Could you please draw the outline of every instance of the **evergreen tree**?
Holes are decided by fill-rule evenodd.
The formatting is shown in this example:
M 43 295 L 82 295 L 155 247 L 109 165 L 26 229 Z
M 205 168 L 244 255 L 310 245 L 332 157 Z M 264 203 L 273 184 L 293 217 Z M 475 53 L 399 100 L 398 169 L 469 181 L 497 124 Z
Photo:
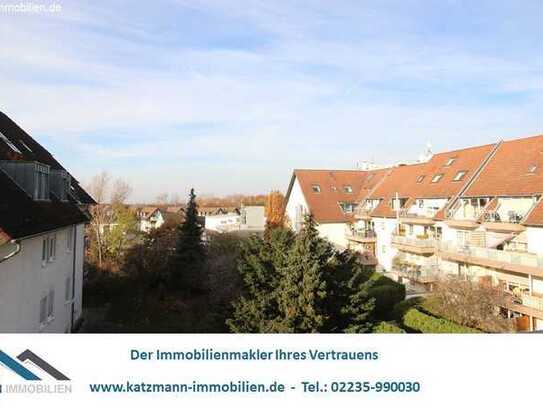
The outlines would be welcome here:
M 244 286 L 244 292 L 240 299 L 233 304 L 234 310 L 232 318 L 226 322 L 232 331 L 241 333 L 246 332 L 271 332 L 274 321 L 278 318 L 279 314 L 277 299 L 278 289 L 281 278 L 280 272 L 284 267 L 288 258 L 288 253 L 294 240 L 292 231 L 282 228 L 275 228 L 265 239 L 255 236 L 250 237 L 242 246 L 238 270 L 243 280 Z
M 244 281 L 245 293 L 234 305 L 234 316 L 227 322 L 232 332 L 366 332 L 370 327 L 370 321 L 374 300 L 367 294 L 372 285 L 369 277 L 370 273 L 363 268 L 353 254 L 347 251 L 339 252 L 327 241 L 319 237 L 314 219 L 310 215 L 306 217 L 303 229 L 294 239 L 291 231 L 286 229 L 272 229 L 267 239 L 252 237 L 243 249 L 239 269 Z
M 205 286 L 205 275 L 204 271 L 205 259 L 205 247 L 202 237 L 203 231 L 202 227 L 198 221 L 198 213 L 196 200 L 196 196 L 193 189 L 191 189 L 185 215 L 185 221 L 178 226 L 175 253 L 173 257 L 171 273 L 172 282 L 176 287 L 185 289 L 194 292 L 202 291 Z
M 274 329 L 278 332 L 318 332 L 323 331 L 328 322 L 329 316 L 326 309 L 326 301 L 329 294 L 325 274 L 331 272 L 328 262 L 334 252 L 333 248 L 329 243 L 318 237 L 318 233 L 313 217 L 309 214 L 305 220 L 303 229 L 298 236 L 289 254 L 286 266 L 283 271 L 279 287 L 279 310 L 280 316 L 274 325 Z

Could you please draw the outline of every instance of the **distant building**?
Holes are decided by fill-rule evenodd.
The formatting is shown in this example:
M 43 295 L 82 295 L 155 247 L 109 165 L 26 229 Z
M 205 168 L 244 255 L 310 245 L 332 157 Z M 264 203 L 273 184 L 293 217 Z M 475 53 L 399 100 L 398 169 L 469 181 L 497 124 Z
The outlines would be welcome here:
M 217 232 L 222 233 L 231 232 L 240 230 L 241 220 L 240 215 L 234 212 L 233 213 L 210 215 L 205 216 L 205 229 L 209 231 Z
M 146 233 L 154 229 L 158 229 L 160 227 L 165 223 L 165 219 L 161 210 L 157 207 L 144 207 L 137 210 L 137 216 L 139 224 L 139 231 Z
M 240 230 L 253 231 L 257 232 L 260 231 L 264 231 L 266 223 L 265 210 L 265 206 L 249 205 L 242 205 L 240 209 Z
M 49 152 L 4 114 L 0 112 L 0 332 L 49 333 L 66 333 L 75 330 L 82 316 L 83 263 L 85 250 L 84 235 L 85 224 L 89 222 L 88 206 L 96 203 L 80 186 L 78 182 Z

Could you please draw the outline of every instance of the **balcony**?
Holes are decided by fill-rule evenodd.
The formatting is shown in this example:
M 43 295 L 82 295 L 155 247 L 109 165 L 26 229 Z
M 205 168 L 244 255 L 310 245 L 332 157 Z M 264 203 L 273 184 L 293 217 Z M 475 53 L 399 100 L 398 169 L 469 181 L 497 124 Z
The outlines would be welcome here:
M 358 219 L 368 220 L 371 219 L 371 213 L 374 209 L 375 208 L 371 208 L 357 207 L 354 211 L 354 217 Z
M 507 215 L 502 217 L 498 212 L 495 211 L 491 212 L 485 212 L 482 217 L 483 225 L 486 230 L 498 232 L 515 233 L 519 233 L 525 230 L 525 226 L 520 224 L 524 216 L 523 215 L 513 211 L 509 211 Z
M 392 246 L 399 250 L 422 255 L 432 255 L 436 252 L 437 242 L 435 239 L 424 237 L 409 237 L 397 235 L 392 235 Z
M 423 225 L 433 225 L 435 222 L 433 218 L 438 211 L 437 209 L 427 208 L 425 210 L 418 213 L 408 212 L 410 211 L 406 209 L 399 211 L 399 217 L 403 223 Z
M 401 257 L 394 260 L 393 265 L 393 269 L 400 277 L 408 279 L 412 281 L 425 284 L 434 282 L 438 280 L 439 270 L 436 260 L 428 260 L 418 264 L 411 263 L 403 257 Z
M 349 240 L 358 242 L 363 243 L 372 243 L 376 242 L 376 233 L 372 230 L 351 230 L 346 232 L 345 237 Z
M 458 246 L 450 243 L 440 242 L 439 247 L 440 255 L 443 259 L 487 267 L 503 271 L 543 277 L 543 258 L 534 254 L 522 252 L 505 251 L 482 247 L 466 246 Z
M 506 291 L 508 297 L 506 302 L 505 307 L 513 311 L 518 312 L 522 314 L 532 316 L 543 320 L 543 298 L 537 296 L 521 293 L 523 294 L 513 294 L 509 291 Z

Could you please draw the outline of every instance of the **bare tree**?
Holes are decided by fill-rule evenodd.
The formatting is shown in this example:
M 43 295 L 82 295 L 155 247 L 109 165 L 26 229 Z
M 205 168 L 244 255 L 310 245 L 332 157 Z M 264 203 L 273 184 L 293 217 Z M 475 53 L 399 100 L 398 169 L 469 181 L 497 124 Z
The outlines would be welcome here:
M 437 283 L 433 294 L 427 302 L 430 308 L 429 310 L 434 312 L 464 326 L 480 329 L 489 332 L 509 332 L 513 330 L 513 325 L 510 320 L 503 318 L 499 313 L 499 306 L 505 305 L 509 300 L 506 293 L 502 290 L 485 280 L 480 282 L 476 281 L 469 281 L 450 278 Z
M 113 186 L 111 186 L 111 177 L 108 172 L 103 172 L 94 176 L 91 180 L 88 186 L 88 190 L 98 204 L 93 206 L 91 210 L 92 218 L 90 224 L 91 234 L 95 242 L 94 247 L 99 268 L 103 267 L 104 258 L 107 247 L 107 241 L 104 228 L 112 223 L 120 206 L 124 205 L 132 190 L 131 186 L 127 182 L 120 178 L 114 181 Z
M 92 218 L 90 224 L 91 231 L 96 240 L 96 247 L 99 267 L 101 267 L 103 262 L 103 252 L 104 248 L 103 235 L 103 226 L 107 223 L 108 212 L 108 208 L 106 204 L 107 197 L 110 180 L 110 175 L 105 171 L 94 176 L 91 180 L 87 188 L 89 192 L 98 204 L 91 207 L 91 212 Z
M 110 200 L 113 205 L 124 204 L 128 198 L 132 191 L 132 187 L 124 180 L 119 178 L 114 183 L 113 188 L 111 194 L 111 198 Z

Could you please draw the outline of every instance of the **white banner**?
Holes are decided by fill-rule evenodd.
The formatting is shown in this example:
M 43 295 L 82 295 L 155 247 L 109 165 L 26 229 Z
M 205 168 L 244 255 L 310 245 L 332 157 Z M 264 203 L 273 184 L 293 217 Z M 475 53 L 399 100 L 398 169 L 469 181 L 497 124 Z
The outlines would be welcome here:
M 543 363 L 543 336 L 535 334 L 514 335 L 167 335 L 0 335 L 0 406 L 30 405 L 33 401 L 42 406 L 98 406 L 103 405 L 140 406 L 158 403 L 162 406 L 219 402 L 225 405 L 253 406 L 302 405 L 328 405 L 337 402 L 361 405 L 469 406 L 479 404 L 501 406 L 540 402 L 541 367 Z

